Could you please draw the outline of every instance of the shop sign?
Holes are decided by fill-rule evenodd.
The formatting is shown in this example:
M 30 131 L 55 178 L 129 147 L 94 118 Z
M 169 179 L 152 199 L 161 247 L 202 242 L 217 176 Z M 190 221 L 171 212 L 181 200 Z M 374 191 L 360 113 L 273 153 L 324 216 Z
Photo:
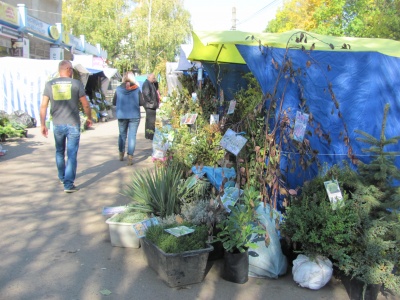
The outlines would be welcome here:
M 52 26 L 35 18 L 31 16 L 27 15 L 26 22 L 26 28 L 27 30 L 38 34 L 44 37 L 50 38 L 53 39 L 58 39 L 60 34 L 56 26 Z
M 96 56 L 100 54 L 99 53 L 97 47 L 87 43 L 85 43 L 85 53 L 89 54 L 96 55 Z
M 76 37 L 71 34 L 69 34 L 69 40 L 70 40 L 69 44 L 75 48 L 75 49 L 79 51 L 83 51 L 83 49 L 81 39 Z
M 1 1 L 0 2 L 0 21 L 4 21 L 11 24 L 18 26 L 19 26 L 19 21 L 18 16 L 19 16 L 18 12 L 18 8 L 10 5 Z
M 50 48 L 50 59 L 53 60 L 63 60 L 64 58 L 64 48 L 60 47 L 57 45 L 51 45 Z
M 64 31 L 62 34 L 62 42 L 67 45 L 70 45 L 70 38 L 69 33 Z
M 92 60 L 92 66 L 93 68 L 102 69 L 106 66 L 105 65 L 103 58 L 99 57 L 93 57 Z
M 55 40 L 58 40 L 60 36 L 60 32 L 58 30 L 57 26 L 56 26 L 52 25 L 54 26 L 49 26 L 48 29 L 48 33 L 51 38 Z
M 0 35 L 6 36 L 12 38 L 16 38 L 20 35 L 19 34 L 18 30 L 9 27 L 3 26 L 5 25 L 0 25 Z

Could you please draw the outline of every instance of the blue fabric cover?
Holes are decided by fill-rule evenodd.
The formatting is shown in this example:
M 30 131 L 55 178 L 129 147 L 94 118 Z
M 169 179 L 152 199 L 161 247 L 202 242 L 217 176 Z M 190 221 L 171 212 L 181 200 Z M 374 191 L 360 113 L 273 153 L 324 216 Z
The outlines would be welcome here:
M 385 104 L 390 104 L 385 134 L 387 138 L 400 135 L 400 58 L 393 57 L 374 52 L 355 52 L 313 51 L 310 56 L 300 50 L 289 50 L 288 54 L 296 71 L 300 67 L 304 75 L 300 77 L 304 90 L 304 96 L 307 100 L 307 105 L 314 118 L 314 127 L 319 123 L 324 133 L 330 134 L 331 141 L 330 145 L 323 138 L 318 138 L 310 124 L 306 128 L 314 134 L 310 140 L 311 148 L 319 151 L 318 157 L 321 163 L 325 162 L 330 166 L 348 160 L 347 155 L 348 148 L 343 141 L 344 126 L 347 126 L 350 139 L 350 143 L 357 158 L 364 162 L 368 162 L 369 158 L 360 150 L 370 146 L 359 142 L 355 138 L 360 136 L 353 131 L 357 128 L 379 139 Z M 257 79 L 264 93 L 272 93 L 279 71 L 273 66 L 272 59 L 278 63 L 282 62 L 286 49 L 272 48 L 263 48 L 262 54 L 257 46 L 236 45 L 251 71 Z M 291 124 L 294 125 L 296 111 L 300 109 L 299 104 L 300 89 L 296 83 L 289 82 L 286 91 L 282 94 L 287 81 L 281 80 L 278 84 L 278 91 L 277 96 L 280 102 L 284 94 L 283 110 L 290 110 Z M 317 167 L 304 172 L 298 167 L 295 173 L 287 173 L 285 158 L 281 166 L 288 177 L 288 182 L 291 188 L 301 185 L 304 181 L 317 175 Z M 331 82 L 333 91 L 340 106 L 339 109 L 344 119 L 340 119 L 327 87 Z M 385 149 L 389 151 L 400 151 L 398 144 Z M 311 67 L 305 67 L 308 60 L 312 62 Z M 396 164 L 400 168 L 400 160 L 396 157 Z
M 218 99 L 220 90 L 222 88 L 224 92 L 224 100 L 229 101 L 234 99 L 234 95 L 239 89 L 247 87 L 247 82 L 243 78 L 244 75 L 250 72 L 250 71 L 247 65 L 239 64 L 223 64 L 209 63 L 203 62 L 203 66 L 207 73 L 212 83 L 216 89 L 218 93 Z
M 207 178 L 214 187 L 219 191 L 221 185 L 224 178 L 227 178 L 228 180 L 227 184 L 230 186 L 229 181 L 231 180 L 235 180 L 236 174 L 236 172 L 234 168 L 226 168 L 218 167 L 204 166 L 200 168 L 196 167 L 197 166 L 192 166 L 191 171 L 200 178 L 204 177 L 205 174 Z M 223 187 L 227 187 L 226 183 Z

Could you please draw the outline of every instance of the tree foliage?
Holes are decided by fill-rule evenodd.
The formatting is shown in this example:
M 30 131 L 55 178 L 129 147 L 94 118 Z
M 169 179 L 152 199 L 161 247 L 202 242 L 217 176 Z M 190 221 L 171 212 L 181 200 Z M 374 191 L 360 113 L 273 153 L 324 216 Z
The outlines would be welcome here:
M 163 61 L 174 61 L 179 49 L 179 45 L 187 41 L 190 35 L 191 28 L 189 12 L 184 9 L 182 0 L 140 0 L 135 2 L 135 7 L 130 14 L 130 31 L 123 43 L 121 51 L 117 57 L 116 64 L 123 69 L 129 69 L 134 65 L 140 69 L 143 73 L 153 72 L 157 65 Z
M 301 29 L 318 33 L 339 36 L 348 36 L 378 38 L 387 38 L 400 40 L 400 0 L 288 0 L 281 9 L 277 11 L 275 19 L 271 20 L 267 26 L 266 31 L 271 32 L 282 32 L 294 29 Z
M 84 35 L 87 42 L 93 45 L 100 44 L 103 49 L 107 50 L 109 58 L 113 58 L 119 51 L 120 42 L 127 32 L 129 27 L 128 16 L 124 13 L 127 9 L 125 0 L 111 0 L 107 1 L 99 0 L 69 0 L 63 2 L 62 13 L 62 22 L 68 31 L 72 32 L 74 36 Z
M 135 0 L 131 1 L 119 0 L 104 1 L 100 0 L 69 0 L 63 2 L 63 23 L 68 31 L 71 31 L 74 36 L 84 35 L 87 42 L 94 45 L 98 43 L 108 52 L 108 58 L 113 61 L 113 65 L 121 71 L 132 70 L 135 66 L 144 73 L 156 71 L 158 65 L 168 61 L 174 61 L 180 44 L 187 42 L 191 31 L 190 14 L 183 6 L 183 0 Z

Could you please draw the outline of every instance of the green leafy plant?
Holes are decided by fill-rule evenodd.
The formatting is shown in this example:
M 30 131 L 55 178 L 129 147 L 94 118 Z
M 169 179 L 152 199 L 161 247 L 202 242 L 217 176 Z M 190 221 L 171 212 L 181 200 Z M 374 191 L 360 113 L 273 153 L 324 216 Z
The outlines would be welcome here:
M 26 126 L 11 119 L 5 114 L 4 114 L 0 116 L 0 134 L 3 138 L 8 137 L 21 137 L 25 136 Z
M 173 159 L 185 165 L 188 169 L 196 164 L 200 164 L 210 166 L 216 165 L 218 161 L 224 157 L 225 152 L 220 145 L 220 142 L 222 138 L 222 133 L 218 125 L 214 124 L 212 125 L 206 124 L 199 118 L 198 123 L 195 130 L 185 125 L 176 128 L 176 132 L 174 142 L 168 152 L 169 156 L 173 157 Z
M 256 219 L 254 207 L 259 206 L 260 193 L 253 187 L 244 190 L 244 196 L 239 203 L 234 206 L 228 206 L 231 211 L 228 217 L 219 224 L 216 227 L 221 230 L 217 235 L 215 241 L 219 241 L 222 242 L 224 249 L 229 252 L 234 253 L 240 252 L 243 253 L 249 248 L 256 248 L 257 244 L 252 242 L 252 235 L 255 234 L 259 235 L 264 234 L 266 231 L 255 221 Z
M 179 224 L 175 223 L 167 226 L 159 225 L 154 225 L 148 228 L 146 232 L 146 238 L 157 246 L 166 253 L 180 253 L 185 251 L 189 251 L 202 249 L 206 248 L 206 244 L 208 236 L 207 229 L 206 225 L 200 226 L 194 226 L 193 224 L 187 223 Z M 192 233 L 178 237 L 175 236 L 165 231 L 165 229 L 171 228 L 182 225 L 195 229 Z

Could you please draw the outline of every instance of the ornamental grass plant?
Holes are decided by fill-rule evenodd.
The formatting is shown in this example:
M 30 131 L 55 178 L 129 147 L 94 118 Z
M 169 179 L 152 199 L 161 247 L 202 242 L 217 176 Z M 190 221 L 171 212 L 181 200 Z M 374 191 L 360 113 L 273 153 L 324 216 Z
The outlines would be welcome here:
M 184 180 L 183 172 L 181 166 L 172 162 L 168 164 L 155 166 L 153 170 L 145 170 L 132 176 L 131 180 L 122 193 L 131 199 L 131 203 L 129 206 L 134 210 L 163 218 L 170 215 L 180 213 L 181 200 L 193 187 L 190 186 L 188 181 Z

